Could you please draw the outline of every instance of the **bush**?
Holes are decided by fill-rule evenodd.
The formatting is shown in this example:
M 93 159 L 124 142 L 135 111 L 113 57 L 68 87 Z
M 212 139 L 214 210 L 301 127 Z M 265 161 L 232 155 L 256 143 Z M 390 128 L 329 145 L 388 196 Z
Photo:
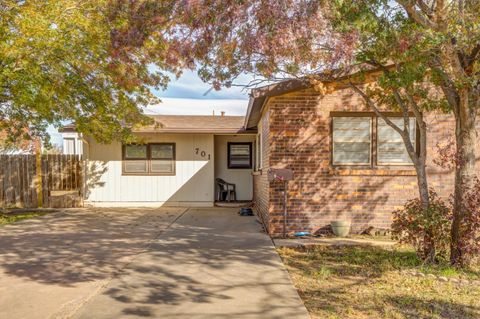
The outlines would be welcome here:
M 415 199 L 407 201 L 404 208 L 393 212 L 392 237 L 400 242 L 413 245 L 419 257 L 426 262 L 435 262 L 441 259 L 447 259 L 449 250 L 450 240 L 450 234 L 452 219 L 451 209 L 440 199 L 434 190 L 430 190 L 429 195 L 430 203 L 429 208 L 423 210 L 420 199 Z

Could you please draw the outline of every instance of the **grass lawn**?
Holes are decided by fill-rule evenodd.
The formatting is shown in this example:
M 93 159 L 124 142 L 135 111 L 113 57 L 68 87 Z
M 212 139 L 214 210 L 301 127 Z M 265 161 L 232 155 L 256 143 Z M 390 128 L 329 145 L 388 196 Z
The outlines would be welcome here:
M 480 279 L 480 267 L 462 271 L 447 266 L 423 267 L 413 251 L 408 249 L 388 250 L 380 248 L 358 247 L 338 247 L 317 246 L 308 248 L 280 248 L 279 252 L 290 273 L 295 285 L 313 318 L 353 318 L 357 319 L 370 318 L 480 318 L 480 286 L 462 285 L 450 282 L 443 282 L 427 277 L 417 277 L 405 274 L 405 271 L 414 270 L 450 277 L 476 279 Z
M 32 212 L 28 212 L 14 213 L 4 214 L 0 213 L 0 225 L 10 224 L 11 223 L 22 220 L 44 215 L 46 214 L 45 212 L 41 212 L 31 211 Z

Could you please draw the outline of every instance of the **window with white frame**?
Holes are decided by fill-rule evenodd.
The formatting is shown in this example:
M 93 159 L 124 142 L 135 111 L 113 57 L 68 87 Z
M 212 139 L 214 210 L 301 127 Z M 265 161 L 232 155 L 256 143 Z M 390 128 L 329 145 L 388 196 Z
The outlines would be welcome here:
M 381 118 L 377 118 L 377 164 L 382 165 L 406 165 L 411 164 L 411 160 L 407 151 L 403 140 L 399 133 L 390 126 Z M 410 135 L 410 139 L 414 147 L 416 146 L 416 122 L 414 117 L 409 118 L 408 128 Z M 404 119 L 397 117 L 388 117 L 392 122 L 400 128 L 404 128 Z
M 76 139 L 74 138 L 64 138 L 63 141 L 63 145 L 64 149 L 63 150 L 63 154 L 67 154 L 69 155 L 73 154 L 74 156 L 76 153 Z
M 333 133 L 333 154 L 332 163 L 335 165 L 367 165 L 371 164 L 371 145 L 372 121 L 371 117 L 334 117 L 332 125 Z

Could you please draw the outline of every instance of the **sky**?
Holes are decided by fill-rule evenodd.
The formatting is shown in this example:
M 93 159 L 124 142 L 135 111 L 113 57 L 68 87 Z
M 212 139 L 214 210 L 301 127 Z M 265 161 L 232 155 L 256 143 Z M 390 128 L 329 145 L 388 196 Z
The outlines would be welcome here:
M 161 103 L 150 107 L 144 111 L 147 114 L 189 115 L 210 115 L 214 112 L 219 115 L 223 111 L 228 115 L 245 115 L 248 104 L 248 91 L 240 87 L 224 88 L 219 91 L 211 90 L 211 86 L 200 79 L 194 71 L 185 71 L 183 75 L 178 79 L 172 79 L 166 90 L 153 91 L 155 95 L 160 98 Z M 51 143 L 61 146 L 62 140 L 61 134 L 54 128 L 50 126 L 49 131 L 51 138 Z M 251 80 L 246 75 L 238 79 L 238 84 L 246 84 Z
M 186 71 L 178 80 L 172 79 L 168 87 L 165 91 L 153 91 L 163 101 L 157 105 L 149 107 L 146 113 L 161 114 L 168 114 L 211 115 L 214 110 L 217 115 L 223 110 L 227 115 L 245 115 L 248 103 L 248 91 L 240 87 L 224 88 L 219 91 L 212 90 L 210 85 L 201 81 L 201 80 L 194 71 Z M 238 83 L 248 83 L 249 79 L 245 76 L 238 79 Z

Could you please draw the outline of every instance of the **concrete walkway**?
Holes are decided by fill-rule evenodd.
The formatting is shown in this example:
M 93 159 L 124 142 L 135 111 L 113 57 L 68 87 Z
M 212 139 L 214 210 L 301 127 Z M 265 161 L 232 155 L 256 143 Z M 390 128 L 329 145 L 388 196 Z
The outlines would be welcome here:
M 212 318 L 308 318 L 308 314 L 292 284 L 269 238 L 263 233 L 253 217 L 241 217 L 236 214 L 236 209 L 224 208 L 194 209 L 88 209 L 45 216 L 41 218 L 0 228 L 0 318 Z

